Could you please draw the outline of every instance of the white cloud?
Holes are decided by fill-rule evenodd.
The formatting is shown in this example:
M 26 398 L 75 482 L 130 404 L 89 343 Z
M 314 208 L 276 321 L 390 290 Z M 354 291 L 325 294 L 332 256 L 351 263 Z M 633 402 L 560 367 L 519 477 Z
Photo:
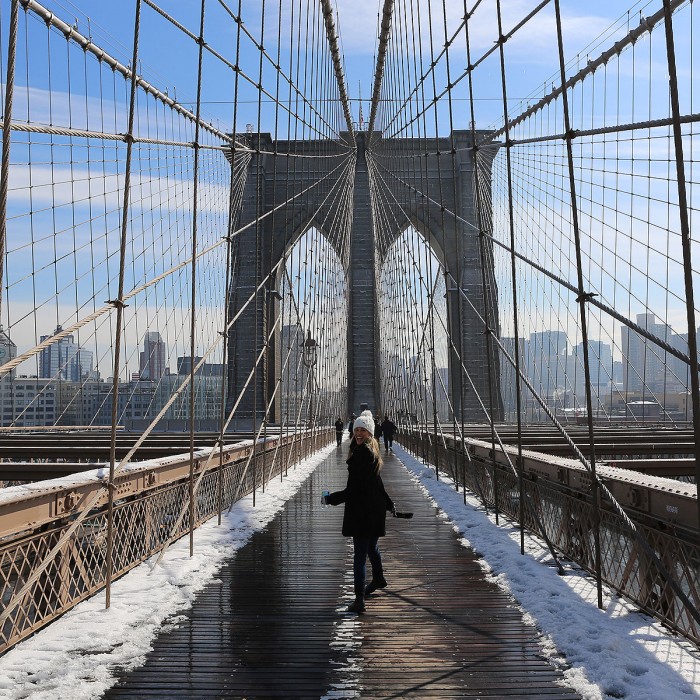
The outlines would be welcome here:
M 379 30 L 378 17 L 383 3 L 378 0 L 337 0 L 340 34 L 346 55 L 374 53 Z M 531 60 L 538 54 L 552 62 L 551 47 L 556 36 L 555 20 L 551 10 L 546 10 L 533 17 L 509 44 L 509 48 Z M 562 20 L 565 39 L 577 45 L 576 52 L 600 35 L 611 23 L 611 17 L 598 16 L 591 13 L 577 14 L 575 8 L 565 8 Z M 491 48 L 498 35 L 497 23 L 494 3 L 484 3 L 478 8 L 470 22 L 470 42 L 473 53 Z M 420 4 L 421 16 L 420 30 L 425 47 L 429 46 L 428 12 L 432 13 L 434 44 L 439 47 L 444 43 L 442 3 L 424 3 Z M 532 11 L 536 4 L 533 0 L 511 0 L 503 4 L 503 28 L 505 34 Z M 460 25 L 464 14 L 462 2 L 447 2 L 446 6 L 448 37 L 452 35 Z M 395 5 L 394 22 L 414 23 L 413 30 L 417 37 L 418 1 L 413 0 L 407 4 L 408 18 L 399 20 L 397 13 L 403 6 Z M 411 4 L 414 11 L 411 18 Z

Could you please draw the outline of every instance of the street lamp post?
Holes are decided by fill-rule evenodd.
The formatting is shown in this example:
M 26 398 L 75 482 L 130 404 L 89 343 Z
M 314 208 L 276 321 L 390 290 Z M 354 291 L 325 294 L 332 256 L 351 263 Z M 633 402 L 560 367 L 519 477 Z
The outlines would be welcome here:
M 307 331 L 307 337 L 304 342 L 302 359 L 304 364 L 311 372 L 310 377 L 311 383 L 309 416 L 308 427 L 313 428 L 315 424 L 314 404 L 315 384 L 315 367 L 318 357 L 318 344 L 311 336 L 310 331 Z

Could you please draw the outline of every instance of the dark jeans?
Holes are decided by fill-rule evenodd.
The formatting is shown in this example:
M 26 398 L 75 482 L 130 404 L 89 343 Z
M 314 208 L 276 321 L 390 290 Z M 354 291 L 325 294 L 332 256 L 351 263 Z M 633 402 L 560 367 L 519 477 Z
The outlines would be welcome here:
M 366 567 L 366 558 L 369 557 L 372 568 L 373 575 L 382 573 L 382 562 L 378 544 L 378 537 L 353 537 L 354 551 L 354 589 L 356 594 L 360 593 L 364 594 L 365 587 Z
M 385 449 L 388 450 L 393 444 L 393 435 L 390 435 L 384 434 L 383 438 L 384 440 Z
M 337 445 L 340 446 L 342 442 L 343 432 L 336 432 L 336 435 Z

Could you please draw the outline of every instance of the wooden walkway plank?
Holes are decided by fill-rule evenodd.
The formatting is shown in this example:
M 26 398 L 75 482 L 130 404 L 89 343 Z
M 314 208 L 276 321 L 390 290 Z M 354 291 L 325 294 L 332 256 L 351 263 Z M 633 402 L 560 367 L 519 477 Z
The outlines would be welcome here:
M 321 507 L 319 501 L 323 487 L 334 491 L 345 486 L 347 442 L 324 461 L 264 531 L 259 532 L 224 565 L 217 578 L 202 591 L 182 622 L 157 638 L 144 666 L 120 677 L 117 685 L 105 694 L 104 698 L 367 698 L 481 698 L 571 700 L 579 695 L 562 684 L 562 674 L 543 658 L 535 630 L 525 623 L 513 600 L 485 575 L 474 552 L 462 546 L 394 456 L 388 455 L 383 473 L 386 488 L 401 510 L 415 511 L 413 520 L 388 519 L 387 536 L 380 541 L 388 587 L 368 597 L 366 614 L 358 616 L 343 612 L 352 598 L 352 542 L 340 534 L 343 507 Z

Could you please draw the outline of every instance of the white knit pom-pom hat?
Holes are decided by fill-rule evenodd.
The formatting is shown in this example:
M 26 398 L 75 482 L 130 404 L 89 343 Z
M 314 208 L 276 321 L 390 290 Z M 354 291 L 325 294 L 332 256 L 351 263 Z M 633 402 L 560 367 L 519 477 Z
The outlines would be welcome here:
M 363 428 L 367 430 L 371 434 L 369 435 L 374 435 L 374 429 L 375 427 L 374 420 L 370 411 L 365 409 L 355 420 L 353 426 L 353 430 L 357 428 Z

